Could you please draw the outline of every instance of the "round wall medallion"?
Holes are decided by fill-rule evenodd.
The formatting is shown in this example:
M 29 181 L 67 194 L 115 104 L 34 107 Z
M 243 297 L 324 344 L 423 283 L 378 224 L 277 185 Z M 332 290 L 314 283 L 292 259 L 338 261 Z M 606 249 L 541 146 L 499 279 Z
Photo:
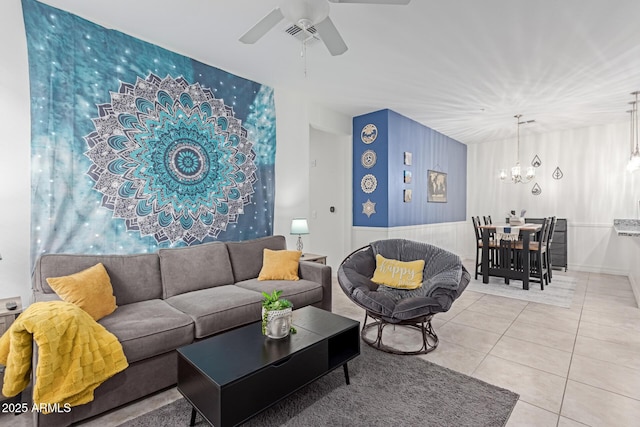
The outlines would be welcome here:
M 373 124 L 368 124 L 363 127 L 363 128 L 361 132 L 361 140 L 366 144 L 370 144 L 376 140 L 378 133 L 377 127 Z
M 361 186 L 362 190 L 366 193 L 371 193 L 376 189 L 377 185 L 377 180 L 375 176 L 371 174 L 367 174 L 362 178 L 361 182 Z
M 361 163 L 366 169 L 371 168 L 375 165 L 377 160 L 377 156 L 375 152 L 372 150 L 366 150 L 362 155 L 361 159 Z

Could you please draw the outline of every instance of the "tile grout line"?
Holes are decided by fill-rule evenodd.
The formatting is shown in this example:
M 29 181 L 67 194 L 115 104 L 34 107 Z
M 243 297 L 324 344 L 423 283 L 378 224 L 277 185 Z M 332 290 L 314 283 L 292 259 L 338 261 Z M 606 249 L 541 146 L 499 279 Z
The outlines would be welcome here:
M 480 362 L 474 369 L 471 374 L 473 376 L 476 372 L 477 370 L 482 364 L 486 359 L 487 357 L 495 347 L 500 340 L 504 337 L 506 332 L 513 324 L 516 320 L 522 313 L 526 307 L 531 303 L 527 302 L 522 308 L 516 317 L 513 319 L 509 325 L 505 330 L 500 336 L 494 345 L 489 350 L 484 356 Z M 483 298 L 483 297 L 478 300 L 478 301 Z M 520 400 L 520 396 L 519 399 L 517 400 Z
M 582 313 L 584 309 L 584 297 L 581 303 L 580 314 L 577 328 L 575 334 L 573 347 L 571 352 L 571 356 L 567 373 L 567 376 L 565 380 L 565 384 L 562 396 L 561 404 L 559 410 L 558 415 L 558 419 L 556 427 L 559 427 L 560 419 L 562 416 L 562 411 L 565 401 L 566 393 L 570 374 L 576 347 L 577 339 L 579 333 L 582 317 Z M 586 295 L 589 285 L 589 280 L 591 276 L 590 272 L 587 277 L 586 289 L 584 293 Z M 565 418 L 580 422 L 568 417 Z

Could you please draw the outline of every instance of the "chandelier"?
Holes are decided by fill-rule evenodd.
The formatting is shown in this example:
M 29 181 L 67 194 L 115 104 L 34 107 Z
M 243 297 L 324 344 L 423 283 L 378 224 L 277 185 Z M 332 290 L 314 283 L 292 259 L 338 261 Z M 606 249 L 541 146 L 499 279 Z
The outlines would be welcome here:
M 517 123 L 517 160 L 515 166 L 512 167 L 510 177 L 511 182 L 516 184 L 519 183 L 525 184 L 530 182 L 535 176 L 535 169 L 532 165 L 526 168 L 526 173 L 523 177 L 522 172 L 522 168 L 520 164 L 519 157 L 519 149 L 520 143 L 519 134 L 520 125 L 522 124 L 535 122 L 535 120 L 522 121 L 519 119 L 523 116 L 520 114 L 515 115 Z M 500 171 L 500 177 L 501 181 L 506 182 L 508 175 L 506 168 Z
M 627 165 L 627 170 L 630 172 L 634 172 L 640 168 L 640 151 L 638 147 L 638 99 L 639 91 L 635 91 L 635 92 L 630 93 L 635 96 L 635 101 L 631 102 L 632 108 L 629 112 L 631 117 L 630 124 L 630 137 L 631 153 L 629 161 Z

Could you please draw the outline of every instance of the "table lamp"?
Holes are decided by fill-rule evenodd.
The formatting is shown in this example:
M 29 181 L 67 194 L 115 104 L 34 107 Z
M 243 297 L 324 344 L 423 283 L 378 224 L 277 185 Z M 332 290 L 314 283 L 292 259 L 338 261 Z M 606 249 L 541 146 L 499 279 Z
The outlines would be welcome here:
M 303 248 L 303 244 L 302 240 L 301 235 L 309 234 L 308 224 L 306 218 L 294 218 L 292 221 L 290 234 L 294 235 L 298 235 L 298 238 L 296 247 L 298 251 L 302 251 Z

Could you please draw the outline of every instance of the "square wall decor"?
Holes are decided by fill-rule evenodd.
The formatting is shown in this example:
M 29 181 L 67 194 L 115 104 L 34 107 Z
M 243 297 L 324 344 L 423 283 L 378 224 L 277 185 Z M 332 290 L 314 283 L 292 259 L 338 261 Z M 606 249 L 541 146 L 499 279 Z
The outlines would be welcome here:
M 427 200 L 428 202 L 445 203 L 447 202 L 447 174 L 442 172 L 428 170 Z
M 412 163 L 412 153 L 410 152 L 404 152 L 404 165 L 411 165 Z

